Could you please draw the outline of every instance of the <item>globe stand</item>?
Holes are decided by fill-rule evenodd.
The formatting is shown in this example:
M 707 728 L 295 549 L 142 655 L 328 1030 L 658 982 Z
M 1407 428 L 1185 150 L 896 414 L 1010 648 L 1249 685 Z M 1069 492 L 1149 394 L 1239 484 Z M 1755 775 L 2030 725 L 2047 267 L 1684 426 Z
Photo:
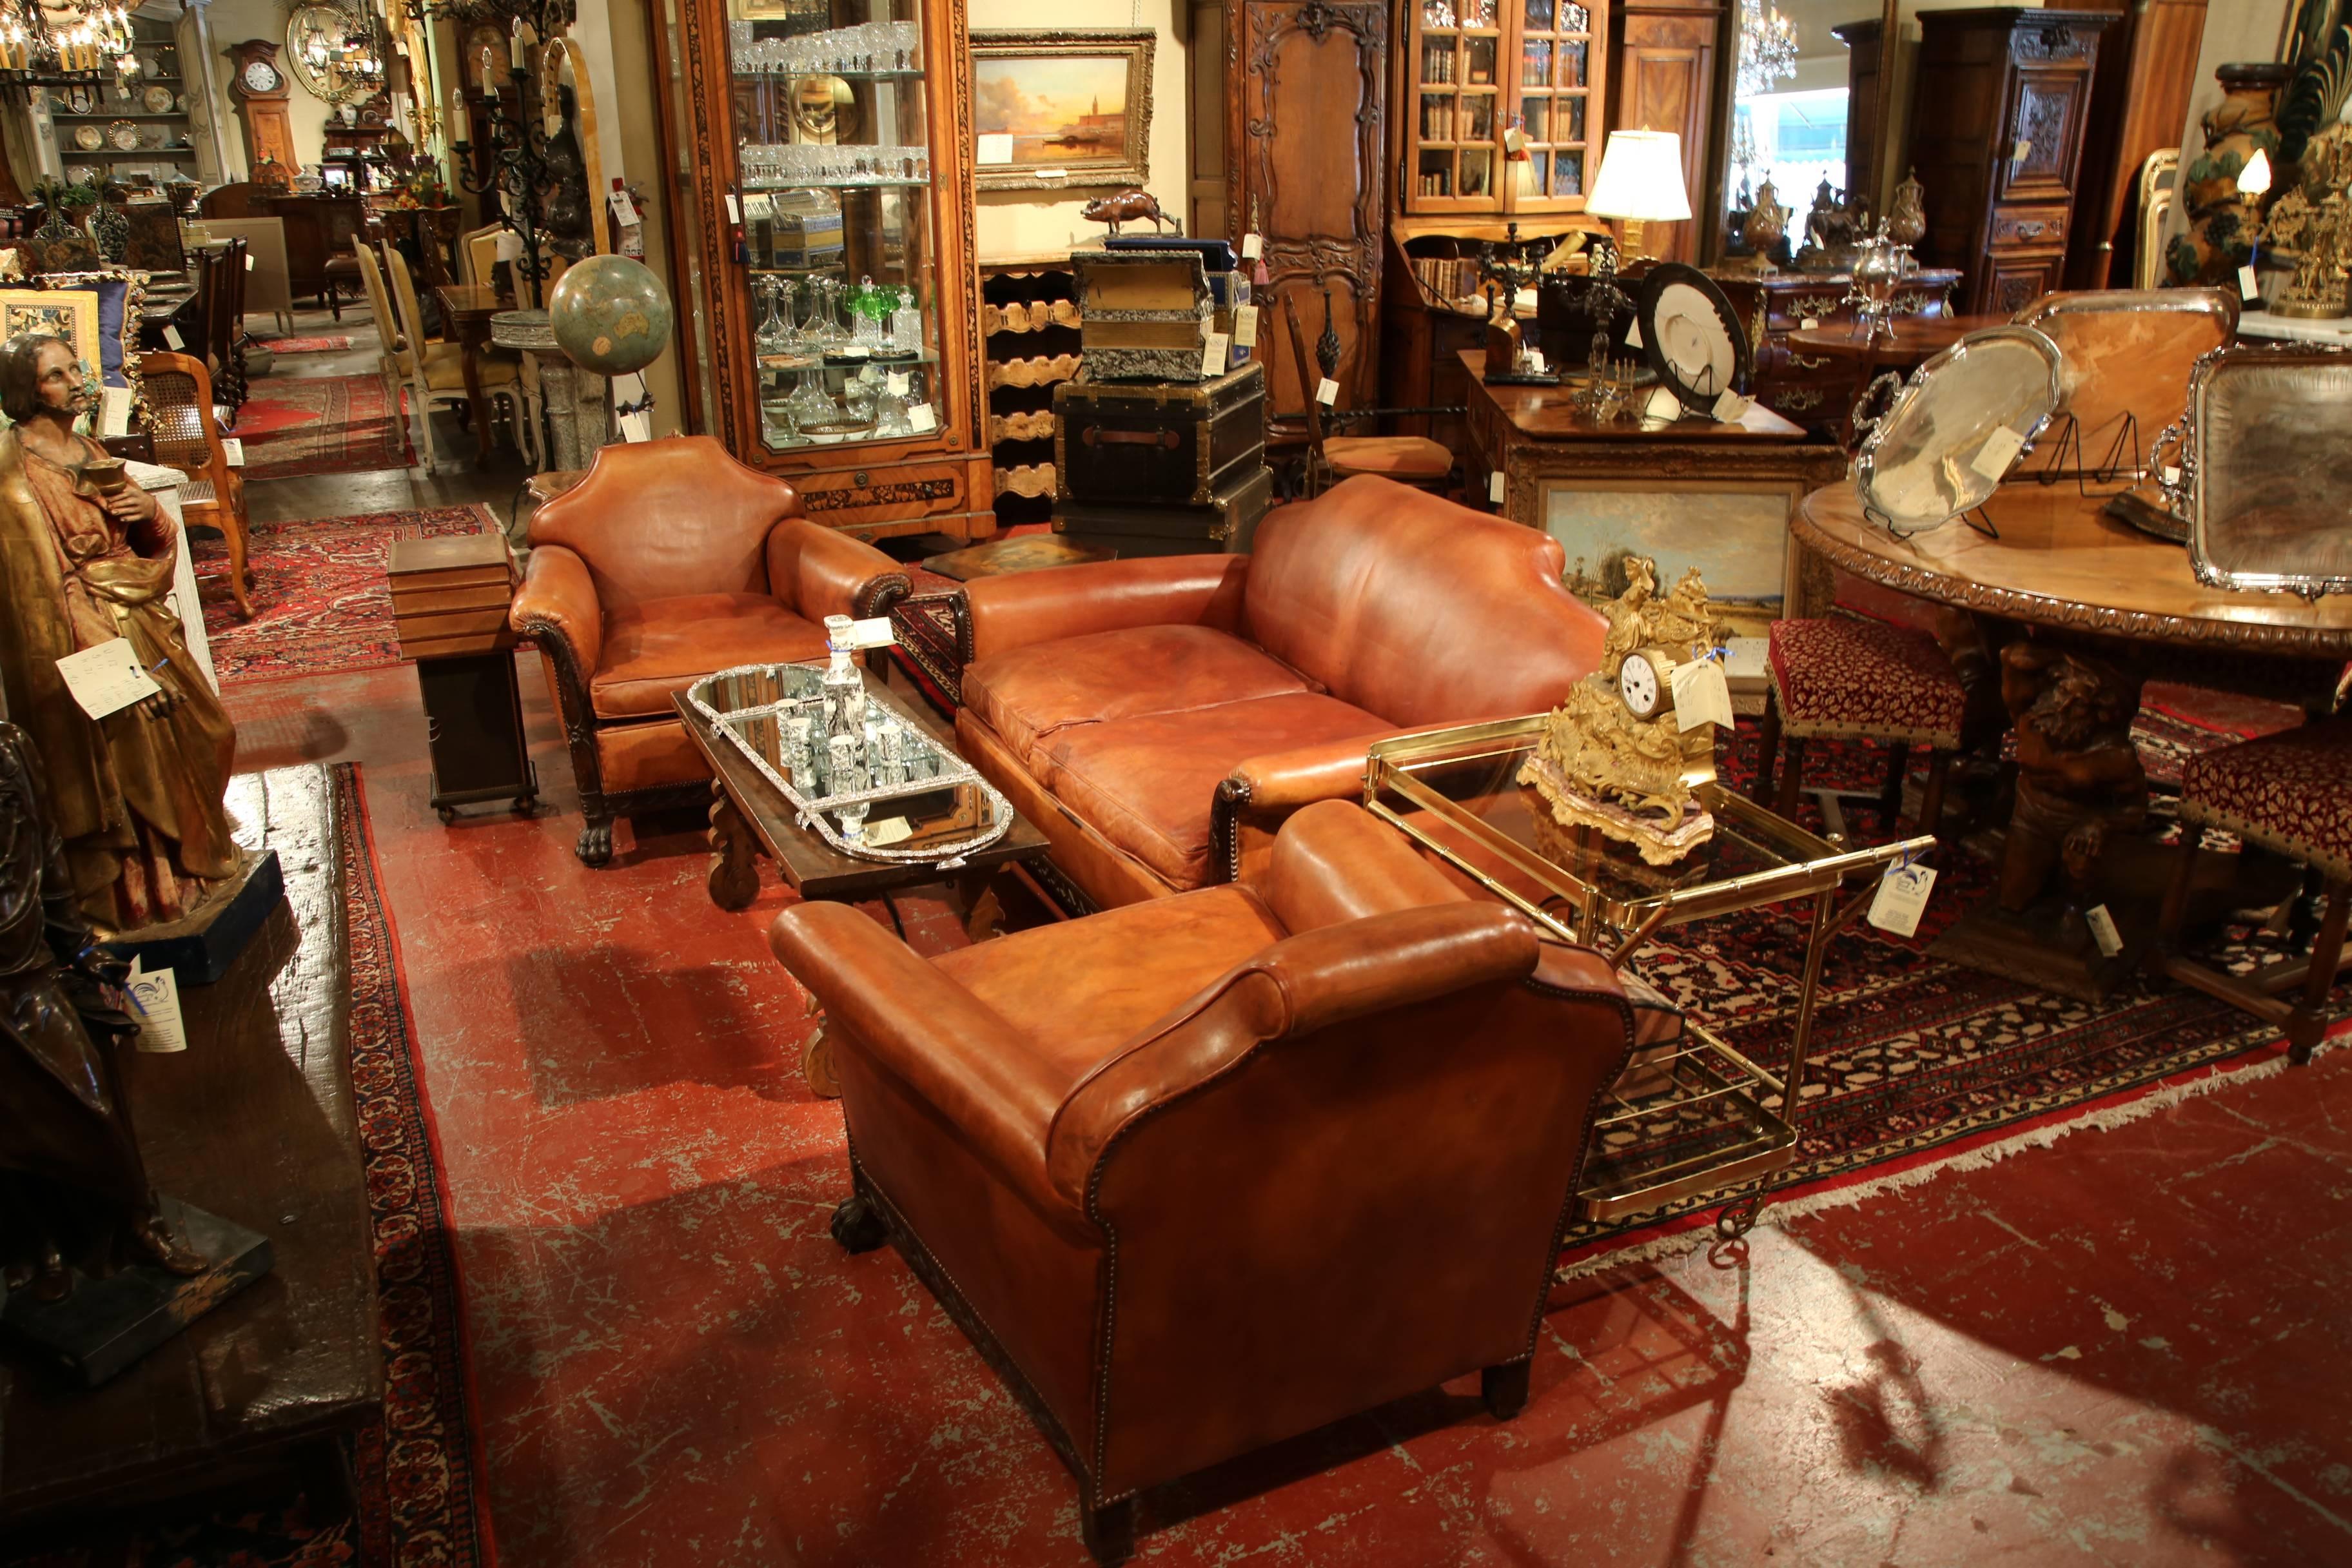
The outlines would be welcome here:
M 596 450 L 610 441 L 613 427 L 609 378 L 583 370 L 561 349 L 547 310 L 519 310 L 495 313 L 490 321 L 492 343 L 530 353 L 537 363 L 548 435 L 546 468 L 562 471 L 583 470 L 592 460 Z

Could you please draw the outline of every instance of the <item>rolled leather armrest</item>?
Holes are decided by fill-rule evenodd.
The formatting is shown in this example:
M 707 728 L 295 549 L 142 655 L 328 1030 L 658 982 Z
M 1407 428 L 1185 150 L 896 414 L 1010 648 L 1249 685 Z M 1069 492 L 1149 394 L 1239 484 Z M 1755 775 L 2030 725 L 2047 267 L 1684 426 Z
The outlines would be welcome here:
M 1071 1090 L 1051 1130 L 1048 1152 L 1053 1185 L 1071 1202 L 1082 1202 L 1093 1165 L 1131 1117 L 1208 1081 L 1260 1042 L 1303 1036 L 1477 985 L 1528 977 L 1538 958 L 1536 930 L 1522 915 L 1501 905 L 1465 900 L 1385 913 L 1288 937 L 1237 968 L 1137 1043 L 1106 1058 Z
M 806 902 L 783 910 L 770 928 L 770 947 L 785 967 L 877 1063 L 940 1113 L 971 1153 L 1051 1223 L 1085 1237 L 1091 1233 L 1076 1205 L 1053 1189 L 1045 1179 L 1045 1135 L 1061 1097 L 1024 1041 L 1004 1019 L 856 909 L 830 902 Z
M 1125 628 L 1160 625 L 1205 625 L 1230 631 L 1239 626 L 1248 556 L 1173 556 L 1084 563 L 1054 570 L 982 577 L 966 584 L 964 596 L 970 645 L 964 651 L 968 661 L 1027 645 Z
M 579 677 L 583 682 L 595 668 L 600 656 L 604 629 L 601 605 L 586 563 L 570 548 L 544 543 L 532 549 L 522 584 L 510 605 L 509 626 L 518 633 L 544 640 L 553 635 L 568 646 Z
M 771 586 L 778 599 L 810 620 L 821 622 L 829 614 L 865 617 L 886 614 L 889 605 L 910 592 L 911 579 L 897 562 L 873 546 L 796 516 L 779 521 L 769 535 L 766 548 Z
M 1421 857 L 1401 835 L 1354 804 L 1327 799 L 1298 810 L 1284 826 L 1270 853 L 1246 878 L 1291 935 L 1378 913 L 1465 901 L 1466 895 Z

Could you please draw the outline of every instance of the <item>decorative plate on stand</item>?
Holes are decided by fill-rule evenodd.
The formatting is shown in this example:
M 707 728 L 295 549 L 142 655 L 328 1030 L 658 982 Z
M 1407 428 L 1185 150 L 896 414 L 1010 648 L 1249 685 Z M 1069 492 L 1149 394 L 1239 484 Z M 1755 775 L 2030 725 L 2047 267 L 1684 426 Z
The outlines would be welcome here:
M 140 145 L 140 135 L 138 127 L 129 121 L 115 121 L 107 129 L 107 140 L 114 149 L 125 152 L 137 151 Z
M 1752 353 L 1747 333 L 1730 302 L 1714 280 L 1696 268 L 1681 263 L 1664 262 L 1654 266 L 1639 283 L 1635 315 L 1647 363 L 1689 411 L 1709 413 L 1725 392 L 1745 392 L 1753 371 Z
M 160 85 L 151 85 L 144 89 L 142 100 L 147 113 L 164 113 L 173 111 L 175 96 L 169 88 Z
M 104 146 L 104 136 L 97 126 L 85 124 L 76 128 L 73 133 L 74 146 L 83 151 L 98 151 Z

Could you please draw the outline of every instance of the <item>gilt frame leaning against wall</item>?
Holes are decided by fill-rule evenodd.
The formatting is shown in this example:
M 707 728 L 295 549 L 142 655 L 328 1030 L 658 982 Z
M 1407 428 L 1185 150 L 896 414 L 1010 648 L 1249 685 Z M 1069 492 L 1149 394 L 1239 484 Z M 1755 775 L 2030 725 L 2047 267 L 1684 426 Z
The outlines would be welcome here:
M 1155 33 L 1149 29 L 975 29 L 971 35 L 976 190 L 988 191 L 1142 186 L 1148 179 Z M 986 136 L 1009 132 L 1014 137 L 1012 162 L 985 162 L 981 156 Z M 1005 115 L 1024 100 L 1049 104 L 1058 97 L 1063 111 L 1011 121 Z M 1099 113 L 1100 90 L 1116 83 L 1121 95 L 1117 113 Z M 1076 110 L 1072 99 L 1084 93 L 1092 111 Z

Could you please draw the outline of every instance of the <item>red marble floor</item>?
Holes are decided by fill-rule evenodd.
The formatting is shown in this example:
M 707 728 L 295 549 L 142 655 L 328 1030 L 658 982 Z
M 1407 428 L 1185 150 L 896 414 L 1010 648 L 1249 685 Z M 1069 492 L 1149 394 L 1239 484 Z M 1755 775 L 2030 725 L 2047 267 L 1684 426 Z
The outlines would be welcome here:
M 1603 1273 L 1559 1289 L 1526 1413 L 1504 1426 L 1480 1413 L 1473 1382 L 1400 1403 L 1148 1499 L 1139 1558 L 1172 1563 L 1590 1564 L 2352 1563 L 2352 1050 L 2336 1048 L 2305 1069 L 2238 1081 L 2135 1122 L 1759 1232 L 1740 1257 L 1693 1255 Z M 709 903 L 695 823 L 631 840 L 601 873 L 576 865 L 570 770 L 532 665 L 527 703 L 548 809 L 537 821 L 479 814 L 445 830 L 429 812 L 415 677 L 406 668 L 231 690 L 247 767 L 327 757 L 361 759 L 451 1188 L 496 1544 L 507 1568 L 636 1564 L 1079 1564 L 1073 1487 L 1046 1445 L 893 1253 L 840 1254 L 824 1222 L 846 1186 L 839 1113 L 801 1086 L 802 1000 L 762 942 L 780 892 L 731 917 Z M 919 944 L 961 940 L 940 904 L 900 900 Z

